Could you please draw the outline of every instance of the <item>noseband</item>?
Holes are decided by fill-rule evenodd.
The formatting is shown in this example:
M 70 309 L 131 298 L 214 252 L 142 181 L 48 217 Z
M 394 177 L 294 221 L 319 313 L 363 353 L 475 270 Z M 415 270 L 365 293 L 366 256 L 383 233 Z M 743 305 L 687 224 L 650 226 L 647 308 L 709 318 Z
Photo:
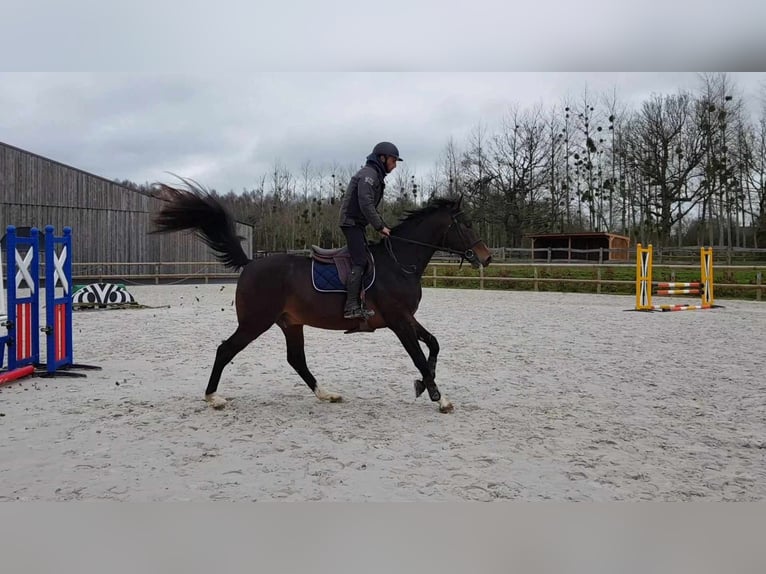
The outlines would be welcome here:
M 457 255 L 461 257 L 460 268 L 466 259 L 471 263 L 480 263 L 473 249 L 478 244 L 483 240 L 478 239 L 467 247 L 464 251 L 457 250 L 440 245 L 431 244 L 393 235 L 391 235 L 384 240 L 389 254 L 405 273 L 412 274 L 416 272 L 413 265 L 404 265 L 399 262 L 394 253 L 390 239 L 396 239 L 403 242 L 427 247 Z M 456 227 L 461 242 L 465 245 L 468 243 L 458 221 L 459 216 L 462 215 L 462 211 L 451 215 L 452 222 L 442 236 L 441 243 L 443 244 L 452 227 Z

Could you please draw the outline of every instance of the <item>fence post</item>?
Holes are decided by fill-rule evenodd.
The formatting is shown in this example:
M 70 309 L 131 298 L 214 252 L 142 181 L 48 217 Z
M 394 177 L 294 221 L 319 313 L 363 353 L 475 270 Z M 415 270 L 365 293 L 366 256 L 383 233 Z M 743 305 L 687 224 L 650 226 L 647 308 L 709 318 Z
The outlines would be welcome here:
M 597 266 L 597 294 L 601 294 L 601 266 Z
M 435 264 L 432 268 L 433 282 L 432 286 L 435 287 L 437 286 L 437 267 Z
M 537 282 L 538 276 L 538 267 L 534 265 L 533 270 L 534 273 L 533 276 L 535 280 L 533 286 L 534 284 L 534 291 L 538 291 L 539 290 L 538 285 L 538 280 Z
M 756 291 L 756 300 L 761 302 L 762 298 L 762 272 L 758 271 L 756 278 L 756 283 L 759 287 Z
M 483 290 L 484 288 L 484 267 L 483 265 L 479 267 L 480 277 L 480 289 Z
M 552 248 L 550 247 L 548 247 L 547 252 L 547 262 L 550 263 L 551 263 L 552 257 Z

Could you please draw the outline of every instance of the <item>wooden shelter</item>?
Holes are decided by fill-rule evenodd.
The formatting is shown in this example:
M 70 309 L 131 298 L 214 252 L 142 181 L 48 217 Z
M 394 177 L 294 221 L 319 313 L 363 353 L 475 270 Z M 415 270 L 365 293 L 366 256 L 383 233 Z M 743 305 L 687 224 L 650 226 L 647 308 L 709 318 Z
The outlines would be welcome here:
M 598 261 L 617 260 L 630 260 L 630 239 L 626 236 L 603 232 L 582 232 L 578 233 L 563 233 L 531 234 L 524 236 L 531 240 L 535 259 L 566 260 L 594 260 Z

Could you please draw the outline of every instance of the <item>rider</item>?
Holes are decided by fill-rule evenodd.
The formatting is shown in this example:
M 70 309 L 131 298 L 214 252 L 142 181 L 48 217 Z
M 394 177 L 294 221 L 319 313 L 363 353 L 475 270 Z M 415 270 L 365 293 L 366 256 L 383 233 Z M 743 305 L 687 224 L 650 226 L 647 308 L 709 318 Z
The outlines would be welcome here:
M 347 297 L 344 309 L 344 318 L 367 318 L 374 315 L 373 311 L 363 309 L 360 302 L 360 295 L 362 284 L 362 278 L 367 262 L 365 228 L 369 224 L 384 237 L 389 237 L 390 230 L 376 209 L 382 198 L 385 187 L 384 177 L 395 169 L 398 161 L 403 161 L 396 146 L 389 142 L 381 142 L 374 146 L 371 154 L 366 159 L 366 164 L 351 178 L 343 198 L 340 211 L 340 227 L 346 238 L 352 262 L 352 269 L 347 281 Z

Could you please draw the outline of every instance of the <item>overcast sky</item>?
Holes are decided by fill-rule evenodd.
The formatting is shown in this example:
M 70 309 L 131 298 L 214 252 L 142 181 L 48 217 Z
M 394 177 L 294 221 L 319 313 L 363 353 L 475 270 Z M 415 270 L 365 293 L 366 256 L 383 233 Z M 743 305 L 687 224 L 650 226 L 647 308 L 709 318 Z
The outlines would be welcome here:
M 99 73 L 0 73 L 0 141 L 111 179 L 128 179 L 136 182 L 173 181 L 167 171 L 194 178 L 206 186 L 221 191 L 249 189 L 278 161 L 298 174 L 304 161 L 321 168 L 335 162 L 343 166 L 360 165 L 376 141 L 389 140 L 397 144 L 412 174 L 424 175 L 433 168 L 450 137 L 460 145 L 478 124 L 496 125 L 513 104 L 523 109 L 541 103 L 546 109 L 588 91 L 595 95 L 616 92 L 619 99 L 631 106 L 656 93 L 668 94 L 700 86 L 697 73 L 427 73 L 423 72 L 365 73 L 240 73 L 224 72 L 174 74 L 157 72 Z M 766 72 L 730 74 L 748 102 L 757 110 L 766 86 Z

